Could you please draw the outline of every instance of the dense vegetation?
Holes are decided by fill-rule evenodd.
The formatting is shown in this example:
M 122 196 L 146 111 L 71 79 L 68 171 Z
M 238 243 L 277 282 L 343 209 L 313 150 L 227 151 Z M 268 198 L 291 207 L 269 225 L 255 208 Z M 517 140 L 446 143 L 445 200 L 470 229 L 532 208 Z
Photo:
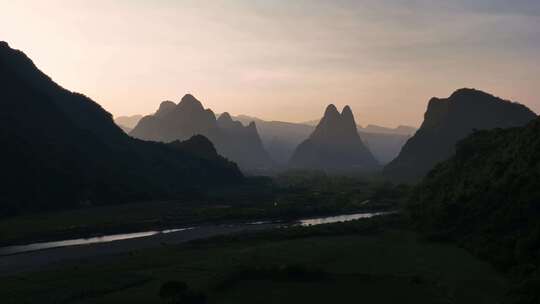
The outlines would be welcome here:
M 449 160 L 437 166 L 414 191 L 410 206 L 412 218 L 421 230 L 430 234 L 433 238 L 456 240 L 480 256 L 492 262 L 515 279 L 516 287 L 509 299 L 521 303 L 538 303 L 540 299 L 540 276 L 539 272 L 540 260 L 540 119 L 536 119 L 526 127 L 477 132 L 457 145 L 456 155 Z
M 16 216 L 0 220 L 0 245 L 26 242 L 45 239 L 62 239 L 74 237 L 179 227 L 212 223 L 248 222 L 262 220 L 276 220 L 287 221 L 301 218 L 361 212 L 395 210 L 401 207 L 409 191 L 407 186 L 394 186 L 387 183 L 372 181 L 355 177 L 344 177 L 330 176 L 323 173 L 297 171 L 280 175 L 272 179 L 264 177 L 248 178 L 243 182 L 232 187 L 215 188 L 203 193 L 194 194 L 188 197 L 163 201 L 149 201 L 111 206 L 85 206 L 70 210 Z

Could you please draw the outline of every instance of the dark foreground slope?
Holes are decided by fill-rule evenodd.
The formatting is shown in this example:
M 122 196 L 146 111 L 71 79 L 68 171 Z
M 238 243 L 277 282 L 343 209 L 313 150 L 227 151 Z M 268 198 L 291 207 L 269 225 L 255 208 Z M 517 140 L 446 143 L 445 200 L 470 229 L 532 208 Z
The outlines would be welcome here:
M 0 138 L 2 144 L 0 155 L 2 166 L 0 196 L 0 215 L 23 212 L 29 210 L 45 210 L 82 205 L 125 202 L 133 200 L 171 196 L 194 191 L 225 182 L 234 182 L 242 178 L 236 166 L 214 153 L 208 153 L 208 147 L 201 143 L 201 139 L 171 146 L 133 139 L 126 135 L 114 123 L 110 114 L 86 96 L 65 90 L 36 68 L 32 61 L 21 52 L 10 48 L 5 42 L 0 42 Z M 202 157 L 194 152 L 204 148 L 206 156 Z
M 452 156 L 455 151 L 455 144 L 460 140 L 471 134 L 475 130 L 487 130 L 497 128 L 507 128 L 525 125 L 536 117 L 535 113 L 523 105 L 501 99 L 487 93 L 472 89 L 460 89 L 452 94 L 448 99 L 442 99 L 434 98 L 430 100 L 422 126 L 410 140 L 403 147 L 398 157 L 385 167 L 384 173 L 386 177 L 399 182 L 411 182 L 418 181 L 438 163 Z
M 522 284 L 511 298 L 523 299 L 525 303 L 538 303 L 540 299 L 540 277 L 539 273 L 540 257 L 540 119 L 536 119 L 525 127 L 477 132 L 458 144 L 456 155 L 449 160 L 438 165 L 423 181 L 416 189 L 411 201 L 411 210 L 413 219 L 423 231 L 441 237 L 456 240 L 520 279 Z
M 506 282 L 487 263 L 477 260 L 464 250 L 448 244 L 427 243 L 401 225 L 398 217 L 390 216 L 357 221 L 316 226 L 283 228 L 256 233 L 257 225 L 250 225 L 245 233 L 183 243 L 188 240 L 215 234 L 229 234 L 236 230 L 234 226 L 214 228 L 210 226 L 169 234 L 151 236 L 159 244 L 157 248 L 144 250 L 137 249 L 126 253 L 97 258 L 107 250 L 100 246 L 61 248 L 24 255 L 6 257 L 0 271 L 0 296 L 5 304 L 33 303 L 38 296 L 40 303 L 195 303 L 273 304 L 308 303 L 312 304 L 345 303 L 389 304 L 402 303 L 433 304 L 437 303 L 486 304 L 499 303 L 499 299 L 506 289 Z M 52 255 L 55 260 L 59 255 L 77 253 L 87 256 L 80 262 L 52 263 L 38 270 L 26 263 L 36 263 L 36 255 Z M 206 295 L 207 302 L 173 301 L 184 293 L 186 283 L 190 291 Z M 146 243 L 145 239 L 134 239 L 102 245 L 110 249 L 119 248 L 127 249 L 135 243 Z

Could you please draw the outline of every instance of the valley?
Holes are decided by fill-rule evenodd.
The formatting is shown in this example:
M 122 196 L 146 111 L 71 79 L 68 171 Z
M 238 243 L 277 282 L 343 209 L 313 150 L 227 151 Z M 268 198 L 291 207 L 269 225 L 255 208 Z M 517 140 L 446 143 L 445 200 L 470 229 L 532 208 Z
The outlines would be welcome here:
M 0 303 L 91 304 L 123 303 L 166 304 L 288 304 L 297 303 L 540 304 L 540 117 L 538 70 L 540 58 L 540 2 L 531 0 L 423 1 L 318 1 L 143 1 L 27 0 L 0 2 Z

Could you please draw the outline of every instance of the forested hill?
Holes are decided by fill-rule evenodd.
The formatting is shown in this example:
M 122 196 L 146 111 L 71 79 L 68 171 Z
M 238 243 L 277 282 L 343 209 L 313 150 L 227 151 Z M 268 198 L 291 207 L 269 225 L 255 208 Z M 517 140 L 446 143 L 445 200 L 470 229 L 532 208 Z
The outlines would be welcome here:
M 540 277 L 539 273 L 540 259 L 540 119 L 538 118 L 524 127 L 476 132 L 458 144 L 455 156 L 440 164 L 425 177 L 415 190 L 410 203 L 411 214 L 414 221 L 422 231 L 438 238 L 456 240 L 480 256 L 496 264 L 503 270 L 518 276 L 518 285 L 515 292 L 523 299 L 535 299 L 532 303 L 537 303 L 540 299 Z

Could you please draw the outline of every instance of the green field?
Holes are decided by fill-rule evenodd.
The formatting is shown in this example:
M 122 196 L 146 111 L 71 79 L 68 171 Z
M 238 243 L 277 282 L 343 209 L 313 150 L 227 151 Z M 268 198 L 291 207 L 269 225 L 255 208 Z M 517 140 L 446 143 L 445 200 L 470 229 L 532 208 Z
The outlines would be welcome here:
M 328 303 L 332 301 L 339 303 L 495 303 L 506 291 L 506 281 L 489 265 L 476 259 L 464 250 L 450 245 L 423 241 L 415 234 L 398 225 L 382 221 L 369 224 L 359 222 L 267 232 L 252 235 L 218 238 L 175 246 L 164 246 L 158 249 L 133 252 L 129 254 L 63 266 L 53 271 L 24 274 L 0 279 L 0 298 L 8 300 L 2 303 L 58 303 L 164 303 L 159 296 L 160 287 L 167 281 L 184 281 L 192 288 L 207 295 L 209 303 Z
M 156 202 L 145 202 L 108 206 L 88 206 L 77 209 L 25 215 L 7 218 L 0 218 L 0 246 L 46 240 L 53 240 L 82 237 L 103 234 L 132 232 L 174 227 L 216 223 L 252 221 L 272 219 L 289 220 L 312 216 L 320 216 L 381 210 L 392 210 L 397 208 L 401 199 L 405 196 L 406 190 L 381 183 L 363 181 L 356 178 L 330 177 L 323 175 L 297 175 L 291 174 L 274 179 L 274 183 L 269 186 L 258 186 L 247 189 L 232 189 L 228 192 L 211 193 L 204 199 L 197 199 Z

